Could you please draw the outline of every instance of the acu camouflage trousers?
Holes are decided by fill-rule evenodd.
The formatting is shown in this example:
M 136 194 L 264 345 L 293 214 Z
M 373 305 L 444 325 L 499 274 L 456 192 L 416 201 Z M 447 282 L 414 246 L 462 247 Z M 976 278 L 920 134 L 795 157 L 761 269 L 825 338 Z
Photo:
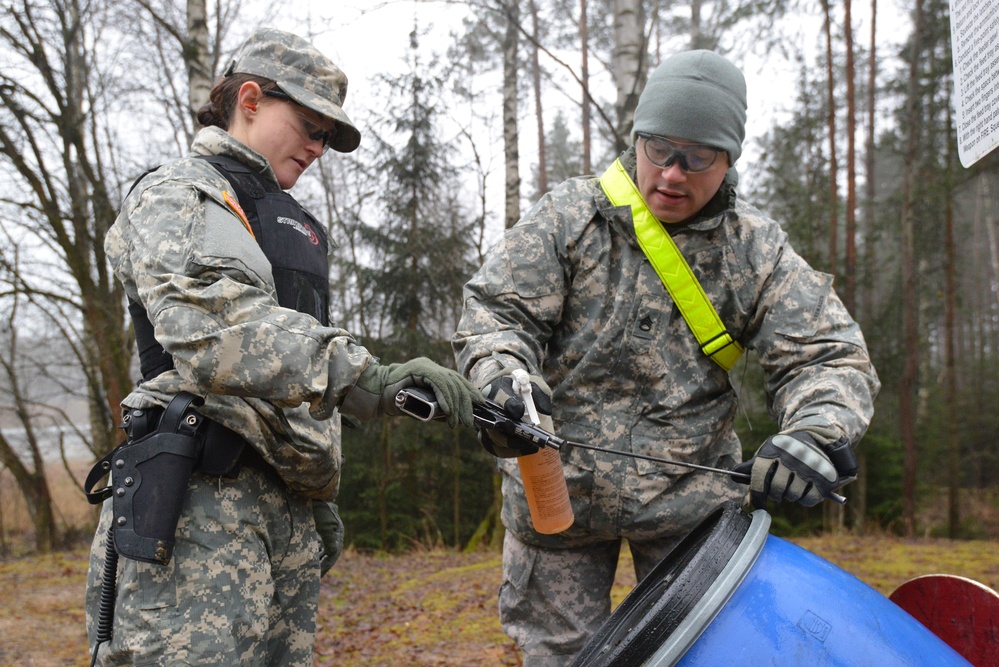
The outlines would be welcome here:
M 165 566 L 121 558 L 118 565 L 118 581 L 112 640 L 100 648 L 98 665 L 135 665 L 163 667 L 176 665 L 305 666 L 312 666 L 320 581 L 319 556 L 321 549 L 309 499 L 287 491 L 277 478 L 245 466 L 236 479 L 192 475 L 177 530 L 173 559 Z M 91 651 L 95 641 L 107 529 L 112 517 L 110 501 L 104 505 L 91 553 L 86 596 L 87 625 Z
M 562 667 L 568 664 L 611 613 L 611 593 L 623 540 L 605 540 L 568 548 L 548 548 L 525 543 L 508 530 L 505 535 L 503 549 L 503 580 L 499 593 L 499 610 L 504 631 L 515 641 L 524 654 L 524 667 Z M 642 580 L 684 536 L 680 535 L 629 544 L 638 581 Z

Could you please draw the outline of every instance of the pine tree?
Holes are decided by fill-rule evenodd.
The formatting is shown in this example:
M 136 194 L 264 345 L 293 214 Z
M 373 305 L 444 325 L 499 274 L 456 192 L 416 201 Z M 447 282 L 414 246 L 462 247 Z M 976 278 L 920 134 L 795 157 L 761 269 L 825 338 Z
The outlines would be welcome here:
M 442 138 L 444 109 L 441 93 L 448 74 L 435 62 L 423 65 L 417 29 L 410 34 L 409 67 L 404 74 L 383 79 L 386 116 L 370 133 L 377 149 L 367 172 L 377 185 L 368 223 L 359 229 L 367 255 L 359 284 L 368 287 L 366 321 L 378 323 L 368 330 L 378 332 L 377 339 L 361 341 L 386 364 L 425 355 L 444 365 L 454 365 L 449 341 L 460 317 L 462 285 L 472 275 L 473 232 L 476 222 L 463 205 L 463 187 L 457 145 Z M 490 471 L 485 454 L 468 431 L 450 431 L 439 424 L 422 424 L 406 418 L 386 418 L 345 435 L 345 453 L 351 465 L 345 466 L 341 500 L 346 522 L 355 533 L 347 538 L 359 546 L 395 549 L 417 543 L 430 547 L 468 538 L 489 502 Z

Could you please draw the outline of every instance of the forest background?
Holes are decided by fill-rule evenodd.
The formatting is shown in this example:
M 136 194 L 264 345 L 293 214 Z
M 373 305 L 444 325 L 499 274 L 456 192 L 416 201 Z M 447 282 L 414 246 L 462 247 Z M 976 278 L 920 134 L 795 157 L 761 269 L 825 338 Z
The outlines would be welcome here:
M 305 34 L 343 66 L 352 82 L 345 109 L 365 133 L 360 150 L 348 155 L 330 154 L 305 175 L 293 193 L 324 221 L 339 247 L 332 259 L 333 319 L 388 362 L 424 355 L 453 366 L 448 342 L 461 310 L 461 288 L 492 243 L 543 193 L 566 177 L 599 172 L 627 145 L 634 106 L 648 74 L 666 55 L 687 48 L 715 48 L 746 68 L 750 82 L 781 104 L 751 117 L 752 134 L 740 164 L 742 195 L 781 222 L 799 252 L 815 267 L 833 274 L 838 292 L 863 328 L 883 385 L 872 424 L 858 451 L 862 467 L 858 481 L 846 488 L 847 507 L 772 507 L 777 534 L 849 529 L 980 539 L 999 539 L 999 237 L 995 215 L 996 161 L 992 154 L 966 170 L 957 161 L 948 3 L 942 0 L 819 0 L 521 0 L 280 4 L 241 0 L 0 0 L 0 464 L 0 554 L 43 553 L 90 540 L 97 515 L 78 492 L 67 506 L 52 489 L 66 482 L 81 491 L 83 470 L 118 443 L 118 405 L 137 379 L 130 321 L 103 252 L 103 239 L 129 186 L 144 170 L 185 153 L 197 128 L 192 116 L 244 37 L 261 24 Z M 345 464 L 339 501 L 350 545 L 359 550 L 495 546 L 500 536 L 496 467 L 470 431 L 388 417 L 344 433 Z M 750 356 L 731 372 L 741 396 L 740 434 L 747 456 L 773 431 L 758 370 Z M 346 33 L 383 46 L 378 62 L 352 62 Z M 777 70 L 793 73 L 785 90 L 778 83 Z M 446 13 L 448 30 L 433 26 Z

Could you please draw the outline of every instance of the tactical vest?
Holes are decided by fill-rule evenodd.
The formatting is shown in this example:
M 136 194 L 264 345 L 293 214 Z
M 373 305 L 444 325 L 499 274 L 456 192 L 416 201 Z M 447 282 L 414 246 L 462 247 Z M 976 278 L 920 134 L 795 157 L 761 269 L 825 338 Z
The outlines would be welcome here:
M 314 317 L 324 325 L 328 325 L 329 291 L 328 238 L 322 225 L 291 196 L 236 159 L 225 156 L 197 156 L 211 164 L 232 186 L 258 243 L 271 265 L 279 305 Z M 173 361 L 154 337 L 154 329 L 143 306 L 129 299 L 128 308 L 133 321 L 143 381 L 148 380 L 174 367 Z

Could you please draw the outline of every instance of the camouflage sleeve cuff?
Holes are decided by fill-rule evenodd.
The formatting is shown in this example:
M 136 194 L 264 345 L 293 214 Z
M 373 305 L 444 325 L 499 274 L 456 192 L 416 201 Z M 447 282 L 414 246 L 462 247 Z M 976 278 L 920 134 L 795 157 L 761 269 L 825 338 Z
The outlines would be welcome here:
M 817 443 L 824 446 L 832 444 L 847 436 L 841 430 L 822 421 L 816 417 L 807 417 L 793 424 L 782 429 L 781 433 L 785 434 L 795 431 L 805 431 L 815 439 Z
M 376 363 L 372 363 L 363 371 L 355 384 L 346 394 L 340 407 L 340 411 L 363 421 L 371 421 L 381 414 L 382 389 L 384 382 L 382 375 L 385 368 Z
M 333 350 L 332 349 L 328 366 L 327 386 L 321 398 L 310 405 L 310 415 L 317 420 L 329 419 L 339 406 L 341 412 L 348 412 L 342 406 L 353 391 L 361 376 L 370 369 L 378 366 L 377 360 L 362 346 L 350 342 Z M 347 413 L 357 417 L 352 411 Z
M 480 390 L 497 378 L 509 375 L 516 370 L 525 370 L 533 374 L 531 370 L 519 359 L 511 355 L 494 352 L 489 356 L 480 359 L 469 372 L 469 380 Z

